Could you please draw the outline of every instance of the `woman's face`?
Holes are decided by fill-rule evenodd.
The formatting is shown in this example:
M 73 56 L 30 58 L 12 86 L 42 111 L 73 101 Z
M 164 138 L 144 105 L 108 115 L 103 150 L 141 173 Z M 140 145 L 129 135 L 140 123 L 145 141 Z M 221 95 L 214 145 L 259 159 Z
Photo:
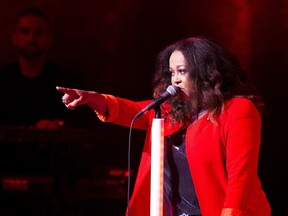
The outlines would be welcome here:
M 189 76 L 189 71 L 188 66 L 186 62 L 185 58 L 181 51 L 175 50 L 171 55 L 169 61 L 169 70 L 171 74 L 171 84 L 176 86 L 180 88 L 184 94 L 184 95 L 188 97 L 189 95 L 190 90 L 191 86 L 191 80 Z

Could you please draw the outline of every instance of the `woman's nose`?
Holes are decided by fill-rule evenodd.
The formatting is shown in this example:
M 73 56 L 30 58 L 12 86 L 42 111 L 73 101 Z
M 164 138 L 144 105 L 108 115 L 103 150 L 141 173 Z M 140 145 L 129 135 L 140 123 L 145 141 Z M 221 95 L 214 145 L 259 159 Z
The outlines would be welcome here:
M 175 77 L 173 77 L 173 82 L 174 84 L 178 84 L 181 83 L 181 78 L 180 80 L 179 76 L 175 75 Z

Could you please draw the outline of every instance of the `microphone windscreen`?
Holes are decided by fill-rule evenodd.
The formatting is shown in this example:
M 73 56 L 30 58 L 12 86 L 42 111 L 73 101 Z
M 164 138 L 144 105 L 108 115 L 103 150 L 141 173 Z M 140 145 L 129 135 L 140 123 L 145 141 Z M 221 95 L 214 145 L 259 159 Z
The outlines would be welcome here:
M 174 95 L 178 94 L 179 90 L 179 87 L 172 85 L 171 85 L 167 87 L 166 91 L 168 91 L 172 96 L 176 96 Z

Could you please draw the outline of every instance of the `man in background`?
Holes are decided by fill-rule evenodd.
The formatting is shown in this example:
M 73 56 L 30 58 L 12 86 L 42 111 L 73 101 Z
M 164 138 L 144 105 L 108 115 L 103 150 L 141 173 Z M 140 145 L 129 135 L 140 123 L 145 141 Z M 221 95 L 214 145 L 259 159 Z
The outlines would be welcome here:
M 71 179 L 70 162 L 71 159 L 65 149 L 59 150 L 59 146 L 54 144 L 66 142 L 65 138 L 66 134 L 59 133 L 61 137 L 49 137 L 49 132 L 45 137 L 41 139 L 41 131 L 48 130 L 54 132 L 62 127 L 69 127 L 72 125 L 67 122 L 69 112 L 61 101 L 62 94 L 56 90 L 56 85 L 68 85 L 72 87 L 81 83 L 75 77 L 63 70 L 49 58 L 48 52 L 53 43 L 53 37 L 48 16 L 41 10 L 37 8 L 27 8 L 19 13 L 16 20 L 16 25 L 12 35 L 12 43 L 17 53 L 17 58 L 10 63 L 0 68 L 0 88 L 1 94 L 0 117 L 0 131 L 2 135 L 0 149 L 0 178 L 10 176 L 42 176 L 46 177 L 51 175 L 53 178 L 53 189 L 50 188 L 51 199 L 47 204 L 40 199 L 36 199 L 39 204 L 36 209 L 37 203 L 32 207 L 24 205 L 16 205 L 16 197 L 12 197 L 12 202 L 5 196 L 0 193 L 1 202 L 8 202 L 0 207 L 0 211 L 6 211 L 10 213 L 14 211 L 16 215 L 25 209 L 30 213 L 35 210 L 38 216 L 41 208 L 47 211 L 54 211 L 50 214 L 55 216 L 57 211 L 63 211 L 67 201 L 64 199 L 68 187 L 66 179 Z M 29 202 L 29 200 L 23 199 L 20 197 L 22 203 Z M 49 187 L 49 183 L 41 184 L 44 187 Z M 6 139 L 6 129 L 8 136 L 8 142 Z M 41 207 L 43 203 L 48 206 Z M 10 128 L 13 132 L 11 137 Z M 22 137 L 22 131 L 25 135 Z M 38 140 L 38 134 L 41 140 Z
M 53 38 L 48 17 L 43 11 L 37 8 L 28 8 L 19 13 L 16 20 L 16 26 L 12 38 L 12 42 L 17 52 L 17 60 L 7 65 L 3 66 L 0 70 L 0 89 L 2 93 L 0 111 L 0 126 L 6 126 L 29 127 L 40 129 L 54 129 L 65 124 L 65 119 L 67 115 L 67 111 L 61 102 L 61 95 L 55 89 L 56 85 L 66 84 L 70 86 L 74 85 L 71 80 L 71 76 L 64 72 L 58 66 L 48 59 L 47 53 L 53 42 Z

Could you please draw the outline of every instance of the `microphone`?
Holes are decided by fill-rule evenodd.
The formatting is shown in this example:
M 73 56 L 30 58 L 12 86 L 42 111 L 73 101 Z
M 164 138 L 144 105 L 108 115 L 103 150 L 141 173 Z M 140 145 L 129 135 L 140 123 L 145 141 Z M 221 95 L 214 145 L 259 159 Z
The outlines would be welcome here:
M 158 106 L 171 97 L 176 96 L 179 92 L 179 88 L 177 86 L 171 85 L 169 86 L 168 86 L 166 90 L 162 95 L 155 99 L 149 104 L 144 108 L 136 114 L 134 118 L 136 118 L 142 115 L 151 109 L 157 106 Z

